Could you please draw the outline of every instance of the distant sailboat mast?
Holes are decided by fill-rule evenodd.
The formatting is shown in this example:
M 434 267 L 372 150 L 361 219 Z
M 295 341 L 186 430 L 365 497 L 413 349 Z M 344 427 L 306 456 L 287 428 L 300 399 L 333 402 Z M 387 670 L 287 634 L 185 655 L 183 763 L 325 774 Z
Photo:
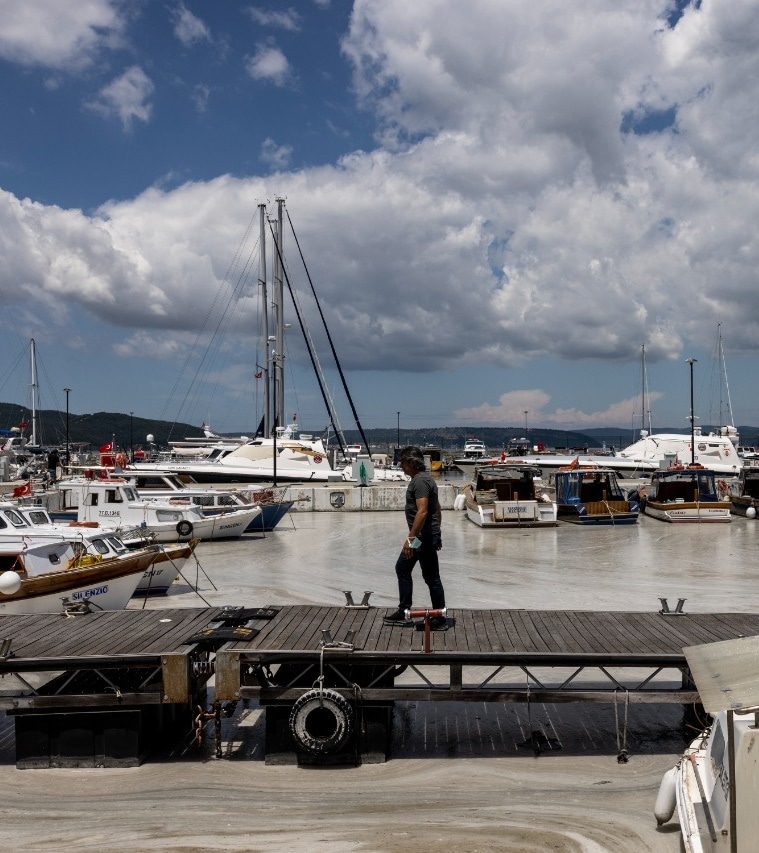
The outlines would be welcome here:
M 31 445 L 38 446 L 37 435 L 37 400 L 38 388 L 37 379 L 36 348 L 35 341 L 32 337 L 30 346 L 31 366 L 31 402 L 32 422 Z
M 649 396 L 647 375 L 645 355 L 645 344 L 642 344 L 641 367 L 642 374 L 641 377 L 642 399 L 641 422 L 641 428 L 640 435 L 643 437 L 652 432 L 651 419 L 651 413 L 650 408 L 646 409 Z M 646 415 L 648 415 L 648 426 L 646 429 Z
M 721 333 L 721 322 L 718 326 L 718 360 L 720 367 L 720 408 L 719 412 L 720 422 L 720 426 L 735 426 L 730 396 L 722 338 Z M 722 395 L 722 382 L 724 378 L 725 391 L 727 398 L 727 410 L 728 418 L 726 422 L 722 417 L 723 413 L 722 406 L 723 402 Z

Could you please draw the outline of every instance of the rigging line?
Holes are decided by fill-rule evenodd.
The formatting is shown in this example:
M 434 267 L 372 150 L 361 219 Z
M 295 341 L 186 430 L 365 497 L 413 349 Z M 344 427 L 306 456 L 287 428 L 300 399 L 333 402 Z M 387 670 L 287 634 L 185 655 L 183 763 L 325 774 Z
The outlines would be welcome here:
M 199 363 L 183 399 L 179 412 L 183 411 L 189 397 L 192 392 L 202 384 L 201 377 L 207 377 L 214 357 L 221 347 L 220 330 L 231 309 L 232 304 L 236 302 L 248 277 L 252 258 L 255 252 L 255 246 L 249 255 L 244 267 L 240 273 L 232 293 L 227 302 L 226 306 L 219 317 L 206 350 Z
M 288 210 L 286 210 L 288 221 L 308 279 L 330 346 L 343 386 L 344 390 L 353 414 L 355 422 L 368 453 L 369 453 L 369 444 L 360 421 L 351 395 L 348 389 L 341 365 L 338 359 L 331 335 L 327 326 L 322 309 L 314 288 L 310 273 L 307 266 Z
M 269 223 L 274 245 L 278 255 L 284 276 L 296 313 L 297 318 L 300 326 L 317 380 L 322 397 L 332 426 L 336 433 L 341 452 L 345 453 L 343 442 L 336 428 L 332 408 L 329 403 L 321 374 L 317 369 L 313 347 L 312 343 L 306 333 L 303 318 L 294 294 L 290 278 L 282 258 L 274 233 L 271 223 Z
M 181 371 L 167 397 L 159 418 L 164 419 L 169 406 L 189 365 L 192 354 L 196 349 L 209 321 L 215 306 L 220 297 L 223 287 L 236 264 L 243 247 L 248 241 L 255 219 L 255 213 L 251 218 L 224 276 L 220 282 L 215 295 L 208 309 L 201 325 L 196 335 L 195 340 L 186 357 Z M 178 415 L 168 433 L 170 438 Z

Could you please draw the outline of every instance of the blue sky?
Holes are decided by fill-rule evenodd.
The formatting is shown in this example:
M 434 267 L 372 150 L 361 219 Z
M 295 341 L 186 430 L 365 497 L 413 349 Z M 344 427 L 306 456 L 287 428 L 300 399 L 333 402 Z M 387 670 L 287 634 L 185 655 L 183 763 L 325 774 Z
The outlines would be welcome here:
M 641 422 L 641 345 L 646 346 L 649 399 L 654 425 L 689 428 L 689 357 L 695 357 L 696 413 L 702 423 L 716 423 L 726 399 L 713 358 L 720 328 L 734 420 L 759 425 L 754 375 L 759 336 L 756 137 L 758 128 L 759 0 L 690 3 L 665 0 L 588 0 L 568 13 L 564 0 L 469 0 L 307 0 L 263 3 L 155 0 L 0 0 L 0 80 L 3 132 L 0 136 L 0 401 L 29 403 L 28 345 L 37 342 L 41 407 L 63 409 L 69 386 L 71 412 L 117 411 L 249 432 L 261 417 L 262 393 L 254 375 L 261 360 L 257 204 L 283 196 L 363 426 L 420 426 L 634 427 Z M 286 357 L 287 408 L 308 431 L 323 430 L 328 420 L 288 301 L 289 332 Z M 285 233 L 287 265 L 344 428 L 353 425 L 291 234 Z

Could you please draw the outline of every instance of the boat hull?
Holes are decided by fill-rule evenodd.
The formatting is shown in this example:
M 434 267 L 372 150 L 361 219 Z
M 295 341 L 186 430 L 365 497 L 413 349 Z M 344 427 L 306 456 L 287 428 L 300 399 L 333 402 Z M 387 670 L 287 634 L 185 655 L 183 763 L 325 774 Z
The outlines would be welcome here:
M 0 614 L 35 614 L 63 612 L 67 603 L 77 605 L 89 601 L 94 609 L 107 610 L 117 610 L 124 609 L 135 591 L 140 580 L 156 558 L 157 549 L 149 548 L 120 557 L 93 563 L 78 568 L 66 569 L 22 579 L 20 590 L 13 594 L 0 596 Z
M 536 527 L 557 527 L 557 509 L 555 503 L 544 503 L 536 501 L 497 501 L 491 504 L 481 504 L 467 498 L 465 506 L 468 519 L 477 525 L 484 528 L 513 528 Z
M 731 521 L 730 504 L 724 501 L 710 502 L 693 502 L 675 503 L 665 502 L 661 503 L 649 498 L 645 506 L 645 514 L 663 521 L 674 523 L 725 523 Z

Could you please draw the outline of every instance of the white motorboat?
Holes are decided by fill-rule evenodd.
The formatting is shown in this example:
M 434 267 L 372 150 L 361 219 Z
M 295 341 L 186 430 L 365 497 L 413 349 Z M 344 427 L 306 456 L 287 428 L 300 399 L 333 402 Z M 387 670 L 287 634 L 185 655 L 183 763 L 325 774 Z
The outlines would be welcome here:
M 122 531 L 125 540 L 114 531 L 94 526 L 54 522 L 45 508 L 38 506 L 21 506 L 10 503 L 0 503 L 0 542 L 11 548 L 22 549 L 33 543 L 57 543 L 63 541 L 72 543 L 74 551 L 80 558 L 92 557 L 99 561 L 151 546 L 156 556 L 139 581 L 134 594 L 150 594 L 166 592 L 178 575 L 184 564 L 194 551 L 197 539 L 186 543 L 156 544 L 153 536 L 141 528 L 130 531 Z
M 175 542 L 180 541 L 239 538 L 261 511 L 260 506 L 253 506 L 207 517 L 200 506 L 182 498 L 152 499 L 141 499 L 136 490 L 125 478 L 117 477 L 98 479 L 84 477 L 68 480 L 62 490 L 78 490 L 77 494 L 71 497 L 71 504 L 77 506 L 77 523 L 96 523 L 102 527 L 116 530 L 137 528 L 152 533 L 156 542 Z
M 738 481 L 730 491 L 731 513 L 749 518 L 755 518 L 759 509 L 759 467 L 751 465 L 743 467 Z
M 464 443 L 463 454 L 453 457 L 453 464 L 468 473 L 470 466 L 487 457 L 488 453 L 485 443 L 481 440 L 474 437 L 470 437 Z
M 251 483 L 285 481 L 301 482 L 306 481 L 326 482 L 332 477 L 338 476 L 329 463 L 327 452 L 322 441 L 306 434 L 297 435 L 295 423 L 279 430 L 276 438 L 258 437 L 219 454 L 211 453 L 207 458 L 195 460 L 173 459 L 160 462 L 133 463 L 126 473 L 137 472 L 172 472 L 181 475 L 189 474 L 197 483 Z
M 727 484 L 723 481 L 718 481 L 715 472 L 697 465 L 687 466 L 678 466 L 657 472 L 652 476 L 647 496 L 642 503 L 645 514 L 668 522 L 712 523 L 717 522 L 729 522 L 731 518 L 731 504 L 727 494 Z
M 482 466 L 476 469 L 474 481 L 465 487 L 457 506 L 466 510 L 467 517 L 478 526 L 486 528 L 543 527 L 557 525 L 557 505 L 550 497 L 539 491 L 540 480 L 533 465 L 506 465 Z
M 677 810 L 685 853 L 755 853 L 759 836 L 759 810 L 756 803 L 756 792 L 759 785 L 759 636 L 748 637 L 688 647 L 683 650 L 705 711 L 712 716 L 711 723 L 687 748 L 676 767 L 667 772 L 662 780 L 654 810 L 657 823 L 663 826 Z

